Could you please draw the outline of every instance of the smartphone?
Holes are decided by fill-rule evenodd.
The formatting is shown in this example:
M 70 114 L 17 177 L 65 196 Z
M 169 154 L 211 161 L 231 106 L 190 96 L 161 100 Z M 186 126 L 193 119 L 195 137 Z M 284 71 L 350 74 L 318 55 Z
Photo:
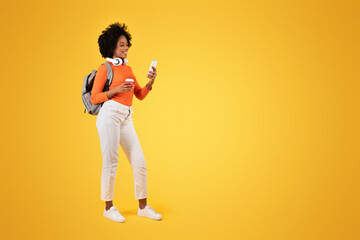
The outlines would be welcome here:
M 156 67 L 157 65 L 157 61 L 152 61 L 149 69 L 149 73 L 150 71 L 154 71 L 153 70 L 152 66 Z

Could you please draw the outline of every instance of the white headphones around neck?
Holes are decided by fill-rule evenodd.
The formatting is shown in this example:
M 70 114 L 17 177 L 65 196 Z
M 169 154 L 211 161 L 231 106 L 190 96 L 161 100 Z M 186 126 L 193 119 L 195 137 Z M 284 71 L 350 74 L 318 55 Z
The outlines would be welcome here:
M 113 58 L 113 59 L 108 57 L 108 58 L 105 59 L 113 63 L 113 65 L 117 66 L 122 65 L 123 65 L 123 61 L 125 66 L 128 62 L 129 61 L 125 58 L 124 57 L 124 61 L 120 58 Z

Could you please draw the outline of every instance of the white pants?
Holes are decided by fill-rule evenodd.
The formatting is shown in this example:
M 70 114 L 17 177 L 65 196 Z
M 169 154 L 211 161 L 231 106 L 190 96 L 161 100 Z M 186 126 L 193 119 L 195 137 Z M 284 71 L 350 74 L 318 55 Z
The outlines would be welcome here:
M 133 123 L 131 116 L 133 114 L 132 107 L 127 106 L 110 99 L 103 104 L 98 114 L 96 122 L 96 126 L 99 136 L 103 161 L 101 179 L 101 200 L 106 201 L 111 201 L 114 197 L 114 186 L 118 162 L 119 144 L 120 144 L 131 166 L 133 172 L 135 193 L 135 199 L 140 199 L 147 198 L 147 170 L 144 155 L 137 135 Z

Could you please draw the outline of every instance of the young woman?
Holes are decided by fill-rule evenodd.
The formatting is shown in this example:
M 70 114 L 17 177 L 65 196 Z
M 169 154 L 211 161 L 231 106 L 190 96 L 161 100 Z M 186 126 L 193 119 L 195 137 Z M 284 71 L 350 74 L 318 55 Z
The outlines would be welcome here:
M 134 178 L 135 198 L 139 200 L 139 206 L 137 214 L 141 216 L 156 220 L 162 219 L 162 216 L 147 204 L 147 170 L 144 155 L 137 135 L 133 124 L 132 117 L 133 111 L 132 107 L 133 95 L 135 95 L 139 100 L 143 100 L 152 89 L 157 72 L 155 67 L 146 75 L 150 80 L 143 89 L 138 83 L 126 58 L 130 47 L 132 38 L 130 34 L 127 30 L 127 26 L 117 22 L 108 26 L 98 38 L 98 42 L 101 55 L 110 63 L 113 71 L 113 78 L 108 91 L 102 92 L 107 79 L 107 67 L 103 63 L 97 70 L 91 95 L 91 102 L 94 104 L 104 103 L 98 114 L 96 122 L 96 127 L 99 135 L 103 162 L 101 180 L 101 199 L 106 202 L 103 216 L 117 222 L 125 222 L 125 218 L 120 213 L 118 208 L 113 205 L 115 176 L 118 163 L 118 153 L 120 144 L 125 153 L 132 168 Z M 126 82 L 125 79 L 133 79 L 135 82 Z

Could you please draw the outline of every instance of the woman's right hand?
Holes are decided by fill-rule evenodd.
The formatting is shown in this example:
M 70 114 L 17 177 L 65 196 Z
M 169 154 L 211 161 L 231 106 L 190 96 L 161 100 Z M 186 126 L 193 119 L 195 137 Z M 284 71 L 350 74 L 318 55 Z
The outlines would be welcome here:
M 132 89 L 136 86 L 131 83 L 127 82 L 123 83 L 110 90 L 108 90 L 106 94 L 109 99 L 111 99 L 115 94 L 124 92 L 128 92 L 132 90 Z
M 134 85 L 133 84 L 128 82 L 125 82 L 121 84 L 114 88 L 114 90 L 118 93 L 127 92 L 131 91 L 134 87 Z

